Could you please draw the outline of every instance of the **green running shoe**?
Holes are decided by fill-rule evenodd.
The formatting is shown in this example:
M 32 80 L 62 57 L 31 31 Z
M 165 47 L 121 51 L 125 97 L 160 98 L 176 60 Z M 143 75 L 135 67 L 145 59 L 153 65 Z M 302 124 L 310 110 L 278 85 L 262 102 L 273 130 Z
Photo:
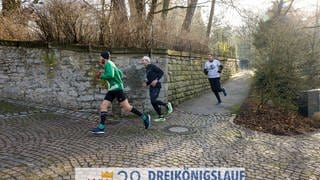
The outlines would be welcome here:
M 150 128 L 151 124 L 151 117 L 148 113 L 147 115 L 142 115 L 142 117 L 141 117 L 143 121 L 145 128 L 146 129 Z
M 164 116 L 160 116 L 156 119 L 153 120 L 156 122 L 162 122 L 166 120 Z
M 168 114 L 172 113 L 173 111 L 172 105 L 169 101 L 167 104 Z

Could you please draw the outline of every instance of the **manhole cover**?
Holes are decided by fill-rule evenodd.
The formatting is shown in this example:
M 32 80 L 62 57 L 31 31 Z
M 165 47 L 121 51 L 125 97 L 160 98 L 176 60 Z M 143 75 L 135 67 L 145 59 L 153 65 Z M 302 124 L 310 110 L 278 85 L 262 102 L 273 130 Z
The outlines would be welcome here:
M 194 128 L 186 126 L 174 125 L 173 126 L 169 126 L 165 128 L 164 127 L 164 131 L 165 131 L 172 134 L 181 134 L 185 135 L 188 134 L 192 134 L 196 132 L 196 130 Z

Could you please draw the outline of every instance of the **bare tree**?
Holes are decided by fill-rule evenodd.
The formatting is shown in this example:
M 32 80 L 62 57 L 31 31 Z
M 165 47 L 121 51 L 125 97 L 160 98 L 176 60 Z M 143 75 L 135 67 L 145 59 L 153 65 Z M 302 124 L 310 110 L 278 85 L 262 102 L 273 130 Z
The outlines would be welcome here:
M 127 38 L 128 40 L 129 33 L 130 31 L 128 15 L 126 7 L 125 2 L 124 0 L 111 0 L 111 19 L 112 33 L 111 31 L 112 37 L 111 41 L 116 41 L 125 46 L 123 43 L 128 43 Z
M 162 19 L 165 20 L 167 18 L 168 10 L 166 9 L 168 9 L 170 4 L 170 0 L 163 0 L 162 14 L 160 15 L 162 15 Z
M 105 31 L 105 27 L 106 27 L 104 22 L 106 21 L 105 6 L 106 6 L 105 4 L 105 0 L 101 0 L 101 13 L 100 20 L 99 29 L 100 27 L 99 40 L 100 44 L 102 44 L 103 45 L 105 41 L 105 37 L 104 35 Z
M 137 20 L 140 22 L 142 22 L 144 17 L 145 17 L 145 0 L 134 0 L 135 2 L 135 8 Z
M 111 0 L 111 3 L 112 17 L 116 25 L 117 24 L 124 24 L 126 26 L 128 23 L 128 15 L 126 7 L 125 2 L 124 0 Z
M 145 0 L 129 0 L 130 14 L 130 26 L 133 38 L 134 39 L 141 39 L 141 35 L 142 36 L 139 32 L 143 29 L 141 28 L 144 21 L 145 13 Z M 138 43 L 137 40 L 136 43 Z
M 196 7 L 198 0 L 190 0 L 188 3 L 188 8 L 183 22 L 181 32 L 190 32 L 190 28 L 192 20 Z
M 157 7 L 158 3 L 158 0 L 152 0 L 148 1 L 144 0 L 129 0 L 130 10 L 130 16 L 131 34 L 131 38 L 135 39 L 134 43 L 139 46 L 144 46 L 148 47 L 150 45 L 151 31 L 152 26 L 154 18 L 155 11 Z M 147 5 L 149 8 L 148 14 L 146 14 Z
M 313 29 L 311 44 L 311 56 L 310 61 L 314 63 L 314 64 L 318 64 L 318 65 L 314 66 L 310 66 L 310 73 L 312 73 L 313 74 L 309 77 L 309 81 L 312 82 L 317 82 L 319 78 L 319 65 L 320 64 L 319 57 L 319 47 L 318 49 L 319 44 L 319 21 L 320 17 L 319 8 L 319 0 L 317 0 L 316 10 L 315 15 L 315 27 L 318 27 Z M 317 88 L 315 87 L 320 85 L 316 83 L 315 83 L 312 86 L 312 88 Z
M 150 7 L 150 11 L 148 12 L 146 24 L 147 24 L 147 28 L 148 27 L 152 24 L 154 17 L 154 12 L 155 12 L 158 0 L 152 0 Z
M 207 29 L 206 36 L 209 37 L 210 35 L 211 30 L 212 26 L 213 19 L 215 6 L 215 0 L 212 0 L 211 4 L 211 8 L 209 17 Z
M 45 6 L 35 9 L 35 12 L 37 16 L 36 25 L 37 23 L 38 28 L 36 28 L 38 35 L 41 39 L 49 42 L 52 41 L 68 43 L 77 43 L 82 42 L 86 39 L 87 33 L 85 33 L 86 29 L 84 28 L 88 23 L 85 21 L 87 17 L 85 16 L 87 12 L 84 6 L 75 1 L 53 0 L 48 2 Z

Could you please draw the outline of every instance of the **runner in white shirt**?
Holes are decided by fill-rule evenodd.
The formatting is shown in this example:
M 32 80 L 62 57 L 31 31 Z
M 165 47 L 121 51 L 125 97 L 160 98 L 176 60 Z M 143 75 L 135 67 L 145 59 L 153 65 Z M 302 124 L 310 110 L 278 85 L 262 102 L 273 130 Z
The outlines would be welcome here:
M 204 68 L 204 72 L 207 76 L 208 74 L 208 79 L 212 90 L 214 93 L 218 101 L 217 104 L 218 106 L 222 102 L 220 97 L 219 92 L 223 92 L 224 96 L 227 96 L 227 94 L 224 88 L 221 88 L 220 79 L 220 75 L 222 68 L 223 70 L 223 66 L 220 62 L 220 61 L 214 58 L 214 54 L 210 53 L 208 53 L 208 60 L 205 64 Z

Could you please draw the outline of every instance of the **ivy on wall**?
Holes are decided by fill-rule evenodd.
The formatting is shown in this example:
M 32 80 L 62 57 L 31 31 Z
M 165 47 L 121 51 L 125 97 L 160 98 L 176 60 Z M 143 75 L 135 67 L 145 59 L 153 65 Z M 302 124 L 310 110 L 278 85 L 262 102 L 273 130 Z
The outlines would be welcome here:
M 92 66 L 89 71 L 88 74 L 88 75 L 90 78 L 90 83 L 92 87 L 96 88 L 98 85 L 100 88 L 104 88 L 108 89 L 108 85 L 106 81 L 101 79 L 97 79 L 96 76 L 98 72 L 97 68 L 93 66 Z
M 55 76 L 55 70 L 57 66 L 57 59 L 54 53 L 52 52 L 47 51 L 46 53 L 42 55 L 42 59 L 43 59 L 48 70 L 47 76 L 49 79 L 53 79 Z

